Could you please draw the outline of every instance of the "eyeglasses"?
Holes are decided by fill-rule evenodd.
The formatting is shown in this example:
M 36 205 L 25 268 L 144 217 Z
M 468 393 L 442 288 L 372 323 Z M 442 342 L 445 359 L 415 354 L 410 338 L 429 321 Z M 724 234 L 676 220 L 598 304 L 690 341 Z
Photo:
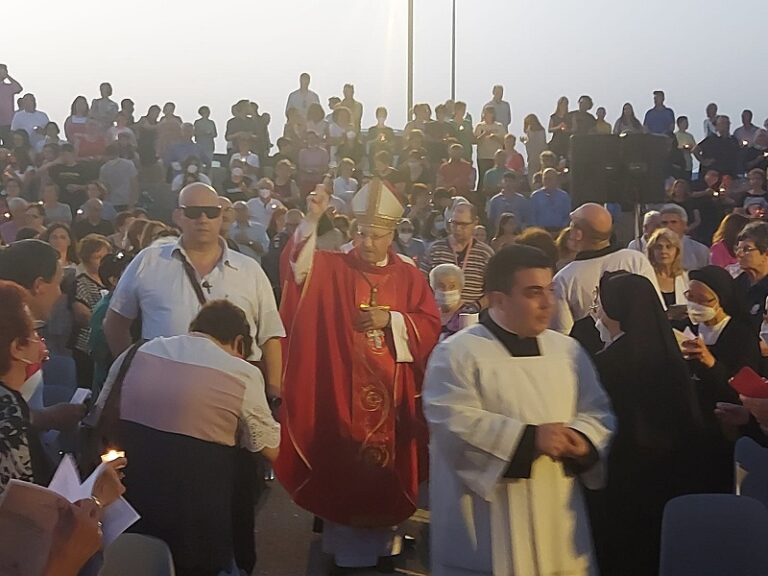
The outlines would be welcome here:
M 459 227 L 467 227 L 471 226 L 475 224 L 475 222 L 461 222 L 453 220 L 449 220 L 449 224 Z
M 192 220 L 197 220 L 204 214 L 209 219 L 215 219 L 220 217 L 222 212 L 222 208 L 218 206 L 181 206 L 181 208 L 185 217 Z
M 759 249 L 755 247 L 747 246 L 743 247 L 738 247 L 734 250 L 734 254 L 738 257 L 745 256 L 749 254 L 754 251 L 759 251 Z

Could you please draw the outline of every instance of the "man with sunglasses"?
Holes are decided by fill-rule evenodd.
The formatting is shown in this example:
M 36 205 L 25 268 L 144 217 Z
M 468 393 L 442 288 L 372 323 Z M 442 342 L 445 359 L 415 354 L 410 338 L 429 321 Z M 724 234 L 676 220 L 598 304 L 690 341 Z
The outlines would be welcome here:
M 221 298 L 229 300 L 244 310 L 252 327 L 255 345 L 250 360 L 264 362 L 268 390 L 274 395 L 280 395 L 281 353 L 279 339 L 285 335 L 268 279 L 259 265 L 253 259 L 228 249 L 220 235 L 222 224 L 222 209 L 219 197 L 213 188 L 203 183 L 192 183 L 181 191 L 175 217 L 183 233 L 176 243 L 145 249 L 132 261 L 118 283 L 104 324 L 105 334 L 113 354 L 118 355 L 131 344 L 130 326 L 140 314 L 142 321 L 142 338 L 148 340 L 160 336 L 172 336 L 185 333 L 189 324 L 205 301 Z
M 345 254 L 316 251 L 318 223 L 328 208 L 330 196 L 322 185 L 309 196 L 307 216 L 297 229 L 288 248 L 281 313 L 289 329 L 283 401 L 281 451 L 274 468 L 280 481 L 297 504 L 324 520 L 323 551 L 334 556 L 334 574 L 376 566 L 383 570 L 393 571 L 392 556 L 400 553 L 401 538 L 395 527 L 414 513 L 419 483 L 425 479 L 426 431 L 418 400 L 424 367 L 440 330 L 439 314 L 428 284 L 409 258 L 397 255 L 392 247 L 395 229 L 404 211 L 393 186 L 376 177 L 352 198 L 351 206 L 359 227 L 353 250 Z
M 116 287 L 104 323 L 104 334 L 115 358 L 131 345 L 130 329 L 136 318 L 141 317 L 143 340 L 185 334 L 190 324 L 205 303 L 224 298 L 243 310 L 251 327 L 253 339 L 252 353 L 246 359 L 262 364 L 268 395 L 279 397 L 281 392 L 282 356 L 280 340 L 285 334 L 269 280 L 260 265 L 253 259 L 229 249 L 220 235 L 222 226 L 222 206 L 216 191 L 208 185 L 197 182 L 184 186 L 179 195 L 179 206 L 174 215 L 183 235 L 175 243 L 147 248 L 140 252 L 126 269 Z M 255 562 L 253 527 L 258 472 L 246 453 L 240 465 L 241 471 L 235 491 L 234 519 L 236 560 L 239 566 L 251 572 Z

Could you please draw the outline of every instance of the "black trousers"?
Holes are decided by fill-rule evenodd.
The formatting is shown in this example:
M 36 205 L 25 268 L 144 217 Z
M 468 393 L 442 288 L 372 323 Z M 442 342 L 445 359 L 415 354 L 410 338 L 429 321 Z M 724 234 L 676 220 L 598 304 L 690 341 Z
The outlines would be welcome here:
M 264 474 L 265 470 L 263 458 L 243 449 L 239 449 L 236 457 L 235 472 L 235 483 L 232 498 L 232 527 L 234 555 L 238 568 L 251 573 L 255 567 L 256 559 L 255 534 L 255 508 L 265 489 Z
M 73 349 L 73 358 L 75 361 L 78 385 L 79 387 L 91 389 L 93 385 L 94 373 L 94 365 L 93 360 L 88 353 L 82 351 L 77 349 Z
M 12 145 L 12 134 L 10 125 L 4 125 L 0 127 L 0 141 L 4 147 L 10 148 Z

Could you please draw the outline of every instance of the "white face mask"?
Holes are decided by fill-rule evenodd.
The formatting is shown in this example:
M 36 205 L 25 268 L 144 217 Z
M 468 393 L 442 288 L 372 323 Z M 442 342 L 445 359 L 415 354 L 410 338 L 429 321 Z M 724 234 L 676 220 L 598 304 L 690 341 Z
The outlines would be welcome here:
M 434 222 L 434 226 L 435 230 L 440 231 L 445 231 L 446 227 L 446 225 L 444 221 L 439 220 Z
M 768 345 L 768 323 L 764 320 L 761 325 L 760 333 L 759 335 L 761 340 L 767 345 Z
M 399 238 L 402 242 L 406 243 L 410 242 L 414 234 L 410 233 L 399 233 Z
M 696 325 L 710 321 L 715 317 L 716 313 L 715 309 L 693 302 L 688 301 L 687 306 L 688 316 L 691 322 Z
M 434 294 L 436 302 L 440 307 L 452 307 L 456 305 L 460 301 L 461 295 L 461 291 L 457 290 L 447 291 L 439 290 L 435 290 Z
M 258 192 L 259 196 L 263 199 L 267 199 L 271 197 L 271 190 L 269 189 L 259 189 Z
M 351 131 L 348 131 L 346 134 L 348 140 L 354 140 L 356 136 L 355 132 Z

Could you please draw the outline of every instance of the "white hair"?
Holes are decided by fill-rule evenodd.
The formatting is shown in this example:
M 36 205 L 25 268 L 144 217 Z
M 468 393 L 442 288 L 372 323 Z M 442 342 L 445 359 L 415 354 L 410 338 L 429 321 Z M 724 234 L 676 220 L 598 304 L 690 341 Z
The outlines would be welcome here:
M 649 224 L 653 219 L 658 218 L 661 216 L 661 212 L 654 210 L 650 210 L 652 211 L 649 211 L 644 214 L 643 223 L 644 226 Z
M 683 207 L 676 204 L 666 204 L 661 208 L 660 213 L 661 215 L 668 214 L 673 214 L 678 215 L 682 222 L 687 224 L 688 220 L 688 216 L 686 211 Z
M 429 273 L 429 282 L 432 289 L 434 290 L 438 281 L 444 278 L 455 277 L 459 282 L 462 289 L 464 285 L 464 271 L 455 264 L 447 263 L 436 265 Z
M 13 197 L 8 200 L 7 204 L 10 211 L 21 210 L 26 210 L 30 204 L 24 199 L 19 197 Z

